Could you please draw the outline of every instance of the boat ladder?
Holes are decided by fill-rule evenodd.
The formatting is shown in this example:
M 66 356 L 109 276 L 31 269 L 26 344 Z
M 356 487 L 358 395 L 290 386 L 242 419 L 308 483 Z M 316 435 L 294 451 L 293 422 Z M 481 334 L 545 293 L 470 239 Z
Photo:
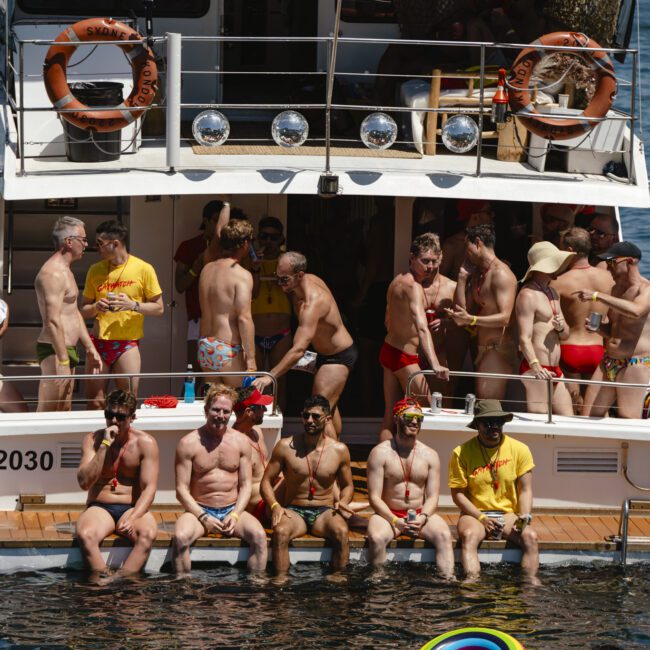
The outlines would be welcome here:
M 618 535 L 612 536 L 610 540 L 621 543 L 620 564 L 624 566 L 627 564 L 627 557 L 628 543 L 646 543 L 650 544 L 650 537 L 646 536 L 629 537 L 629 525 L 630 513 L 636 504 L 646 510 L 650 505 L 650 499 L 629 498 L 625 500 L 622 505 L 619 526 L 619 531 Z

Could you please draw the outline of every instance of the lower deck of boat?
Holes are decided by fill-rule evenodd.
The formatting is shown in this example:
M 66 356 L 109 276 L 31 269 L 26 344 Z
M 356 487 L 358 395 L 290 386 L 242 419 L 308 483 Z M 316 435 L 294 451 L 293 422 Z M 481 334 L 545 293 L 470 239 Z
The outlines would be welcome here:
M 31 506 L 23 511 L 0 511 L 0 572 L 67 568 L 82 568 L 78 544 L 74 537 L 75 523 L 82 511 L 42 506 Z M 610 510 L 596 511 L 576 511 L 569 512 L 546 512 L 536 515 L 533 525 L 539 537 L 541 564 L 602 561 L 619 562 L 621 553 L 618 514 Z M 238 563 L 247 560 L 248 548 L 240 539 L 211 536 L 198 539 L 192 550 L 192 563 Z M 169 566 L 174 525 L 181 512 L 177 510 L 155 510 L 153 514 L 160 528 L 147 567 L 147 571 L 160 571 Z M 645 512 L 630 517 L 627 562 L 650 561 L 650 513 Z M 435 550 L 422 540 L 401 537 L 390 543 L 387 559 L 394 561 L 431 562 L 435 560 Z M 328 561 L 332 551 L 324 539 L 307 535 L 292 541 L 290 552 L 291 563 Z M 521 550 L 506 541 L 485 541 L 481 546 L 479 556 L 482 562 L 519 562 Z M 119 566 L 129 550 L 129 542 L 112 534 L 102 543 L 102 550 L 110 566 Z M 367 541 L 364 534 L 353 530 L 350 534 L 350 558 L 352 562 L 366 560 Z M 456 534 L 457 512 L 441 512 L 442 516 L 451 527 L 458 561 L 461 547 Z

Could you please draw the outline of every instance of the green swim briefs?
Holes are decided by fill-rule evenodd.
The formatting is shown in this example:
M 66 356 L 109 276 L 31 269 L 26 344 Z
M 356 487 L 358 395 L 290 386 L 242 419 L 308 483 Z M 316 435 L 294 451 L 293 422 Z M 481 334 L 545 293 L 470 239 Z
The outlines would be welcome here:
M 56 354 L 52 343 L 36 342 L 36 354 L 39 365 L 45 359 Z M 71 369 L 79 365 L 80 361 L 76 346 L 67 346 L 67 351 Z

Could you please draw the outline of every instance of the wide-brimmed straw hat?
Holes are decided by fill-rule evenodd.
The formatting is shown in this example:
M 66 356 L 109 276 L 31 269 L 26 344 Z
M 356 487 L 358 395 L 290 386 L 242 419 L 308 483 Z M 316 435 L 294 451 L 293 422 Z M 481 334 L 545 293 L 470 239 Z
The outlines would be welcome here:
M 513 418 L 513 414 L 510 412 L 503 411 L 500 401 L 495 399 L 483 399 L 476 402 L 473 419 L 467 426 L 478 431 L 478 424 L 480 420 L 500 418 L 505 422 L 510 422 Z
M 528 260 L 530 265 L 522 281 L 526 281 L 532 272 L 537 271 L 548 274 L 560 273 L 565 270 L 571 261 L 576 257 L 576 253 L 570 252 L 562 251 L 549 241 L 542 241 L 532 245 L 528 252 Z

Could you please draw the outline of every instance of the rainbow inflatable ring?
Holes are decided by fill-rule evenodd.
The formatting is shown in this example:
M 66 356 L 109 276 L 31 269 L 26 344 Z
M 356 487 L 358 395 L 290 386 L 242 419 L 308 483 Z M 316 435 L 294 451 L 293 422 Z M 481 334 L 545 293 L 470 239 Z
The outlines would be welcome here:
M 443 634 L 433 639 L 424 645 L 420 650 L 526 650 L 516 639 L 509 635 L 493 629 L 475 627 L 477 628 L 464 628 Z

